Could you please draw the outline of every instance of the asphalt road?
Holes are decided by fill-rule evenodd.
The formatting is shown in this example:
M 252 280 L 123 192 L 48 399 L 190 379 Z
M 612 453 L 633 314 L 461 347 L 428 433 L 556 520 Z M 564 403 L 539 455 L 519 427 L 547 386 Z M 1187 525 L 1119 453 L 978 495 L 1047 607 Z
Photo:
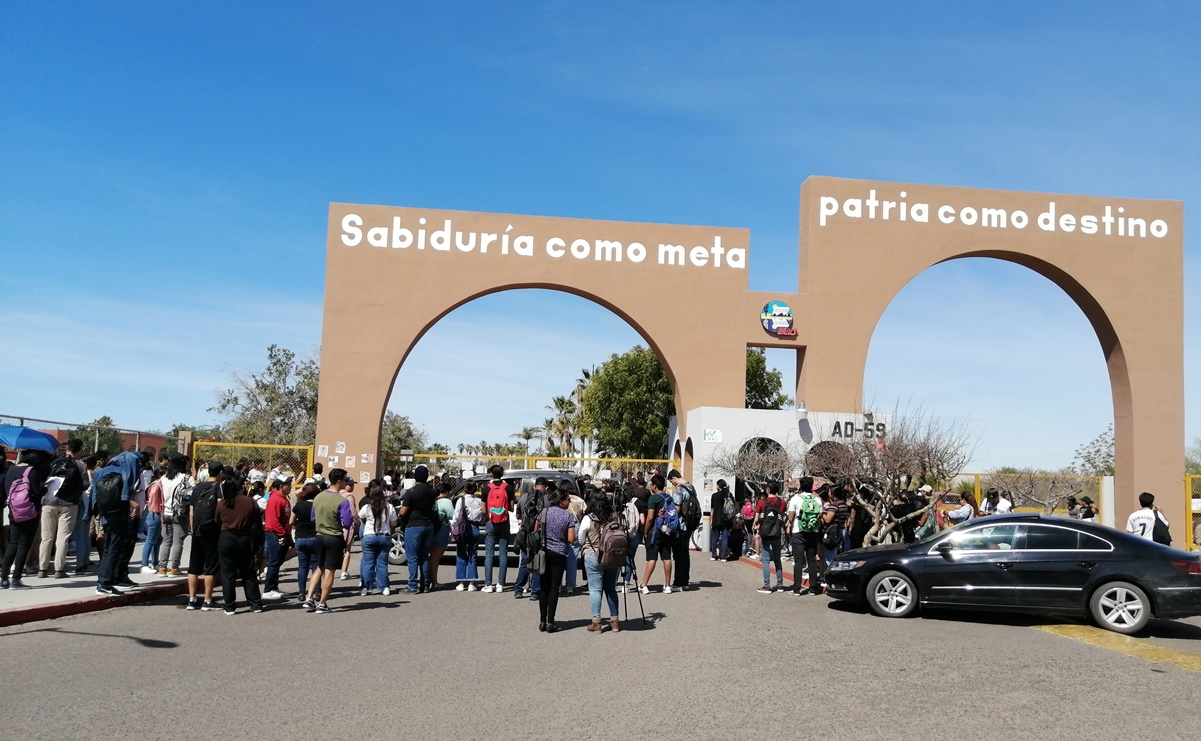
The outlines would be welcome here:
M 714 739 L 780 737 L 923 739 L 1098 739 L 1118 735 L 1149 739 L 1201 738 L 1201 674 L 1169 661 L 1140 659 L 1037 628 L 1058 621 L 937 612 L 909 620 L 883 620 L 823 598 L 757 594 L 761 573 L 750 565 L 694 559 L 693 577 L 703 584 L 697 591 L 642 597 L 650 625 L 642 628 L 634 595 L 629 600 L 634 617 L 618 635 L 587 633 L 588 599 L 581 593 L 560 602 L 558 635 L 538 633 L 536 604 L 503 594 L 445 592 L 360 598 L 351 586 L 340 587 L 333 615 L 311 615 L 292 605 L 257 613 L 186 612 L 180 599 L 0 630 L 4 688 L 0 695 L 3 738 L 31 739 L 143 738 L 147 739 L 448 738 L 621 738 Z M 1151 637 L 1138 643 L 1201 653 L 1201 621 L 1152 624 Z

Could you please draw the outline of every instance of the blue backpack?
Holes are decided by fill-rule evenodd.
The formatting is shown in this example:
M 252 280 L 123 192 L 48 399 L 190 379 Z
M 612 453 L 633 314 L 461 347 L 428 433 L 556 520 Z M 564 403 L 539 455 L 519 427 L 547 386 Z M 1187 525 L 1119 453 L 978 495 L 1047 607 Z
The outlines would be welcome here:
M 656 518 L 656 530 L 665 535 L 674 535 L 680 530 L 680 518 L 679 509 L 672 497 L 666 493 L 661 494 L 663 501 Z

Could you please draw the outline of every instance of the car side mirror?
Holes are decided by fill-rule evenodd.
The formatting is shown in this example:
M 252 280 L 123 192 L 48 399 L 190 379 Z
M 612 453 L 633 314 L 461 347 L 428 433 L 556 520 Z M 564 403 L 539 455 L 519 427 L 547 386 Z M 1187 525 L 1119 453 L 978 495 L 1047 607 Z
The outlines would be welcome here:
M 952 542 L 948 539 L 941 542 L 936 546 L 936 550 L 945 558 L 950 558 L 954 550 Z

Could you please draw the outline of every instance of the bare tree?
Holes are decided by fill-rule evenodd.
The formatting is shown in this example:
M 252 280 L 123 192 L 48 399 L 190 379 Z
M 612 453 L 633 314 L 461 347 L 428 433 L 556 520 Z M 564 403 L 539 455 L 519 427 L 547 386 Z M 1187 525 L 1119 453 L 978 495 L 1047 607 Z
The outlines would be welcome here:
M 746 439 L 736 447 L 722 445 L 716 448 L 710 458 L 706 472 L 715 471 L 748 482 L 759 484 L 784 481 L 802 468 L 803 454 L 799 446 L 795 444 L 788 448 L 771 439 L 759 436 Z
M 1083 494 L 1096 477 L 1076 475 L 1070 471 L 1062 471 L 1057 473 L 1028 469 L 1017 469 L 1008 468 L 992 471 L 985 476 L 983 483 L 987 488 L 995 488 L 998 492 L 1007 493 L 1012 497 L 1015 506 L 1039 506 L 1045 514 L 1050 515 L 1070 497 Z
M 923 508 L 897 518 L 891 513 L 897 497 L 911 487 L 929 484 L 937 488 L 945 488 L 974 457 L 979 440 L 964 423 L 943 421 L 922 407 L 896 407 L 889 428 L 884 438 L 857 436 L 842 444 L 822 444 L 814 446 L 805 462 L 808 471 L 833 479 L 841 479 L 850 485 L 852 501 L 860 506 L 872 520 L 864 539 L 864 545 L 874 545 L 894 540 L 902 523 L 919 518 L 938 504 L 938 497 L 934 498 Z

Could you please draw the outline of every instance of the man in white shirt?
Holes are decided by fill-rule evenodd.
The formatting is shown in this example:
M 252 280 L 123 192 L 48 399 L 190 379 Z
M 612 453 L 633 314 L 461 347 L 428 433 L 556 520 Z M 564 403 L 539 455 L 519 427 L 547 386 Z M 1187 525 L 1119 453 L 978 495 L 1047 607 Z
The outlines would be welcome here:
M 1163 522 L 1165 526 L 1169 524 L 1158 507 L 1154 505 L 1154 495 L 1148 492 L 1143 492 L 1139 497 L 1140 509 L 1134 512 L 1129 516 L 1126 527 L 1127 532 L 1149 540 L 1154 540 L 1154 527 L 1156 518 Z
M 1008 494 L 1000 496 L 996 504 L 996 514 L 1005 514 L 1013 512 L 1013 503 Z

